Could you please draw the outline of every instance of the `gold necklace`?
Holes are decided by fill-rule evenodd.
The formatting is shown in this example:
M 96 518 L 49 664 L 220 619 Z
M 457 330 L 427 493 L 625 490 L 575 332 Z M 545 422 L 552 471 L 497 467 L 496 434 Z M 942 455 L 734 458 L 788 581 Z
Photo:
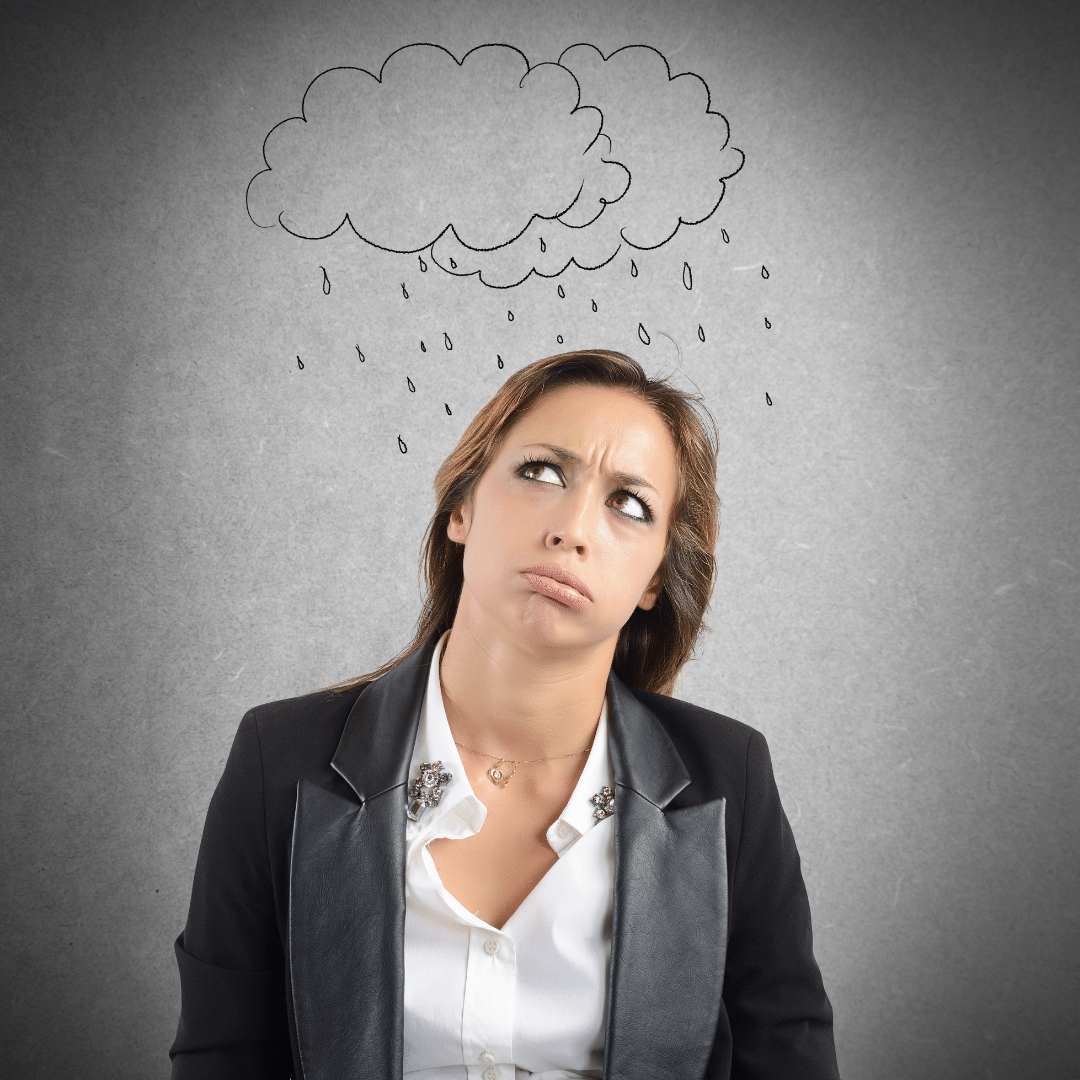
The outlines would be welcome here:
M 590 752 L 591 746 L 580 752 L 563 755 L 533 759 L 508 759 L 477 750 L 455 739 L 456 745 L 471 752 L 495 761 L 496 763 L 486 774 L 493 785 L 500 788 L 505 787 L 516 772 L 518 765 L 522 765 L 542 761 L 558 760 L 567 758 L 581 756 Z M 507 775 L 501 767 L 505 763 L 513 764 L 513 768 Z

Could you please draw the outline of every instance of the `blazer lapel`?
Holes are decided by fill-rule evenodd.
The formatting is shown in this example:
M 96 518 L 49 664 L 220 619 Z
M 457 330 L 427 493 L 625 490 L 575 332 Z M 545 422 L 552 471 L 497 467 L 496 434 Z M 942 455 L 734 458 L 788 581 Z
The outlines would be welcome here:
M 350 713 L 331 765 L 355 790 L 358 804 L 301 778 L 298 784 L 291 857 L 288 942 L 292 997 L 304 1080 L 354 1080 L 402 1076 L 405 899 L 404 877 L 405 799 L 402 791 L 417 730 L 428 670 L 437 640 L 436 634 L 425 646 L 362 692 Z
M 724 798 L 672 811 L 665 808 L 690 782 L 680 756 L 658 720 L 612 672 L 609 681 L 609 741 L 616 784 L 614 897 L 603 1080 L 649 1080 L 672 1075 L 704 1076 L 717 1031 L 722 992 L 727 936 L 727 878 Z

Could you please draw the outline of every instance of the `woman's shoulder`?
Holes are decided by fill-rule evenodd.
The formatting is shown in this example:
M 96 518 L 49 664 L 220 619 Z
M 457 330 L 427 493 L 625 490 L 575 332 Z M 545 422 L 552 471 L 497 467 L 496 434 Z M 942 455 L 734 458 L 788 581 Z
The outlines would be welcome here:
M 360 693 L 358 689 L 340 690 L 322 689 L 302 695 L 270 701 L 250 708 L 242 719 L 236 738 L 237 745 L 248 744 L 250 752 L 259 755 L 264 784 L 269 788 L 281 786 L 294 791 L 297 780 L 303 778 L 324 786 L 336 788 L 342 783 L 330 766 L 346 723 Z
M 691 779 L 691 784 L 679 802 L 697 802 L 723 797 L 740 801 L 745 795 L 747 785 L 763 772 L 771 776 L 771 766 L 767 744 L 763 735 L 753 727 L 723 714 L 681 699 L 633 689 L 634 696 L 653 713 L 674 745 Z
M 698 758 L 726 760 L 734 756 L 744 757 L 752 743 L 756 741 L 764 742 L 764 737 L 753 727 L 720 713 L 678 698 L 634 689 L 634 696 L 655 715 L 678 748 L 692 749 Z

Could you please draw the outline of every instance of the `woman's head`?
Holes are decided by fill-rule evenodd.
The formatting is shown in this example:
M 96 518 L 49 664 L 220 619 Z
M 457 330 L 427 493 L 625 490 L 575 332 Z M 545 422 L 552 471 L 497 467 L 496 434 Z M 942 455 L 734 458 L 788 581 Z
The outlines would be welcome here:
M 659 596 L 669 520 L 678 487 L 677 450 L 669 429 L 651 405 L 623 388 L 569 384 L 547 389 L 497 435 L 493 453 L 465 498 L 450 513 L 446 535 L 463 549 L 461 589 L 453 625 L 494 652 L 500 642 L 538 658 L 610 666 L 620 631 L 636 610 L 651 610 Z
M 715 490 L 717 443 L 715 425 L 697 397 L 673 387 L 666 379 L 649 379 L 635 360 L 611 350 L 591 350 L 562 354 L 537 361 L 511 376 L 475 417 L 435 477 L 436 508 L 425 537 L 422 556 L 427 597 L 412 644 L 380 674 L 422 645 L 432 633 L 452 626 L 460 604 L 510 632 L 538 635 L 549 645 L 591 645 L 618 634 L 611 664 L 625 682 L 639 689 L 670 693 L 679 670 L 691 656 L 713 588 L 719 503 Z M 539 564 L 571 570 L 592 595 L 592 602 L 568 604 L 546 597 L 522 571 Z

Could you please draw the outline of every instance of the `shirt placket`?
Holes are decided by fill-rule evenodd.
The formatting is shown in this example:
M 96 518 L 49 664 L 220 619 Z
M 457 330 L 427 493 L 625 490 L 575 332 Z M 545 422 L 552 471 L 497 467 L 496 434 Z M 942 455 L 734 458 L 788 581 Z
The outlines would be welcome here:
M 516 990 L 516 953 L 514 941 L 510 936 L 488 927 L 472 926 L 470 930 L 468 961 L 465 985 L 462 1030 L 462 1053 L 468 1072 L 468 1080 L 514 1080 L 515 1070 L 513 1063 L 513 1032 Z

